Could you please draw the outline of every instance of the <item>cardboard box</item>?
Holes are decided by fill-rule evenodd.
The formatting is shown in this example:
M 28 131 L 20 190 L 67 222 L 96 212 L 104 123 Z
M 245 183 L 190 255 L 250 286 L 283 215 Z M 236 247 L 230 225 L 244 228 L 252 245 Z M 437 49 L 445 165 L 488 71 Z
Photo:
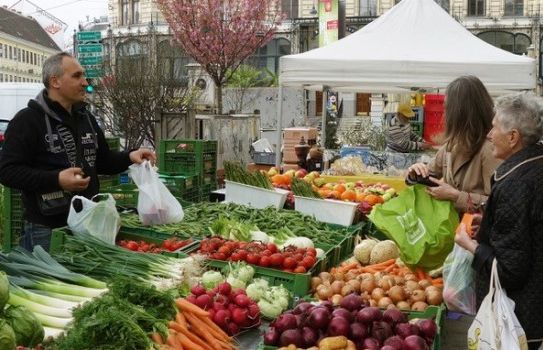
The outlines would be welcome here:
M 283 173 L 289 170 L 298 170 L 299 168 L 300 167 L 296 164 L 286 163 L 281 164 L 282 170 Z
M 317 129 L 315 128 L 285 128 L 283 131 L 283 139 L 287 140 L 288 139 L 297 140 L 297 144 L 298 142 L 299 144 L 301 137 L 304 137 L 304 140 L 314 139 L 318 138 L 317 137 Z
M 261 170 L 268 171 L 274 165 L 264 165 L 252 163 L 249 163 L 247 166 L 247 170 L 251 172 L 259 171 Z

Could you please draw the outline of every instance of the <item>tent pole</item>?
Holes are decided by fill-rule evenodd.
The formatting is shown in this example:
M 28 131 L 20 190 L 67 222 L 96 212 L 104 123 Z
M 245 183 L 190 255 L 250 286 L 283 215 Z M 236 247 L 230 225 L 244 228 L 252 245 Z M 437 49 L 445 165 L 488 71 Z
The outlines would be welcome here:
M 322 111 L 321 132 L 321 145 L 324 149 L 325 148 L 326 136 L 327 113 L 327 108 L 326 110 L 327 104 L 327 96 L 328 88 L 327 86 L 323 86 L 322 95 Z
M 275 164 L 278 169 L 280 169 L 281 159 L 282 132 L 282 116 L 283 86 L 280 84 L 278 87 L 278 101 L 276 105 L 277 107 L 277 126 L 276 145 L 275 149 L 276 155 Z

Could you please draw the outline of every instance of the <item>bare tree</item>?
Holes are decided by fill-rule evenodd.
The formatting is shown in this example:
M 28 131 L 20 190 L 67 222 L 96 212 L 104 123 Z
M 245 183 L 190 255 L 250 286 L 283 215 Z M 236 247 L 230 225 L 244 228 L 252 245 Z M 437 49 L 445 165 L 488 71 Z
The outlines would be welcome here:
M 96 91 L 95 106 L 104 123 L 105 130 L 117 136 L 125 138 L 125 149 L 138 148 L 146 141 L 155 147 L 155 127 L 162 112 L 184 112 L 190 107 L 197 96 L 196 90 L 188 88 L 186 82 L 173 75 L 161 58 L 153 59 L 146 55 L 117 57 L 116 64 L 104 63 L 104 76 L 99 81 Z

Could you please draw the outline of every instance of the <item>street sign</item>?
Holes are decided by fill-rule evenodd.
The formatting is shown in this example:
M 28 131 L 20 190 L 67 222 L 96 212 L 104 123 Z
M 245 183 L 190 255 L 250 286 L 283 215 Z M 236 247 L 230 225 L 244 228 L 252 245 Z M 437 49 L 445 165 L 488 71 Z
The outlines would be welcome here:
M 97 41 L 101 40 L 101 32 L 91 31 L 85 31 L 83 32 L 79 32 L 77 33 L 77 37 L 78 41 Z
M 92 56 L 86 57 L 88 56 L 84 56 L 79 58 L 80 63 L 82 66 L 93 65 L 101 64 L 102 62 L 102 56 Z
M 88 78 L 94 78 L 101 77 L 102 75 L 102 71 L 99 69 L 86 69 L 85 72 L 85 76 Z
M 78 53 L 85 53 L 92 52 L 99 53 L 103 51 L 103 45 L 101 44 L 81 44 L 77 46 L 78 50 Z

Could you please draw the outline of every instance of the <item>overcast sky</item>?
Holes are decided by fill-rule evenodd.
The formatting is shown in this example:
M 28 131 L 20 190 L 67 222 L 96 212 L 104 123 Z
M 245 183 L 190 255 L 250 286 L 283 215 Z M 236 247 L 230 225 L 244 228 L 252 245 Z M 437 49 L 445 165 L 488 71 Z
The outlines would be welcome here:
M 29 1 L 50 13 L 67 24 L 68 28 L 65 32 L 67 38 L 70 38 L 75 28 L 76 30 L 80 21 L 85 22 L 87 14 L 91 20 L 95 17 L 99 17 L 107 14 L 108 0 L 29 0 Z M 0 0 L 0 5 L 6 5 L 9 7 L 17 3 L 17 0 Z M 32 12 L 36 11 L 34 6 L 27 2 L 27 3 L 24 7 L 24 12 Z M 24 13 L 27 14 L 32 15 L 32 13 Z

